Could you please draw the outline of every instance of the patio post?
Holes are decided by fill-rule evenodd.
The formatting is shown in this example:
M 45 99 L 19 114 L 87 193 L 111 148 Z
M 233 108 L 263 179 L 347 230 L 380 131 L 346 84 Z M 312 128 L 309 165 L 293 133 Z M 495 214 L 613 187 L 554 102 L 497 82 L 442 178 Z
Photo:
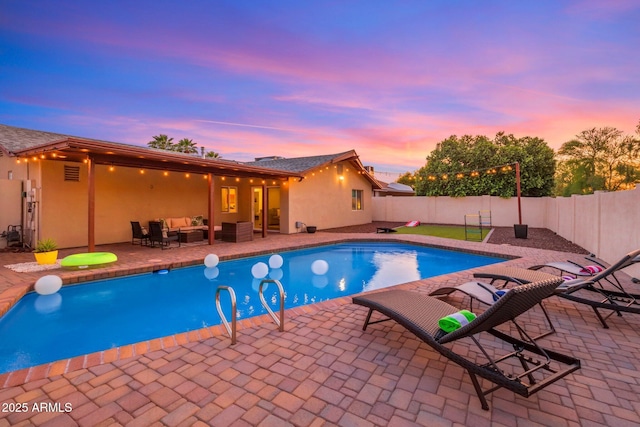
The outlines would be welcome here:
M 515 162 L 516 178 L 516 191 L 517 195 L 518 217 L 518 224 L 522 224 L 521 202 L 521 193 L 520 172 L 520 167 L 519 162 Z
M 268 201 L 267 192 L 267 188 L 266 183 L 263 183 L 262 188 L 262 207 L 263 205 L 262 214 L 262 236 L 263 238 L 267 237 L 267 227 L 268 215 L 267 205 Z
M 87 156 L 88 185 L 88 252 L 95 252 L 95 163 L 90 156 Z
M 214 199 L 214 183 L 213 178 L 214 178 L 212 173 L 208 173 L 208 228 L 208 244 L 213 246 L 215 237 L 214 232 L 215 234 L 214 217 Z

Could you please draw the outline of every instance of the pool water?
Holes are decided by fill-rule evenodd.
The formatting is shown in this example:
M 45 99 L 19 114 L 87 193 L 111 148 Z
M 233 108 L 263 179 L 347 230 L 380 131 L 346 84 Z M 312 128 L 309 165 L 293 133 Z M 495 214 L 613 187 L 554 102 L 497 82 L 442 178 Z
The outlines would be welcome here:
M 258 261 L 268 265 L 271 254 L 221 262 L 215 267 L 198 266 L 172 270 L 165 274 L 152 273 L 92 282 L 64 287 L 56 294 L 46 296 L 30 293 L 26 295 L 0 319 L 0 373 L 6 372 L 129 344 L 221 324 L 214 302 L 216 290 L 221 285 L 231 286 L 236 294 L 239 320 L 267 313 L 260 303 L 258 291 L 260 280 L 253 277 L 252 268 Z M 379 242 L 373 243 L 363 242 L 331 245 L 279 253 L 284 261 L 281 268 L 270 268 L 267 277 L 279 280 L 285 288 L 285 308 L 310 304 L 407 282 L 504 261 L 504 259 L 425 247 L 416 245 Z M 263 294 L 276 313 L 279 302 L 278 286 L 268 284 Z M 325 274 L 314 274 L 311 266 L 318 260 L 326 261 L 328 268 Z M 226 317 L 230 319 L 229 294 L 220 293 Z

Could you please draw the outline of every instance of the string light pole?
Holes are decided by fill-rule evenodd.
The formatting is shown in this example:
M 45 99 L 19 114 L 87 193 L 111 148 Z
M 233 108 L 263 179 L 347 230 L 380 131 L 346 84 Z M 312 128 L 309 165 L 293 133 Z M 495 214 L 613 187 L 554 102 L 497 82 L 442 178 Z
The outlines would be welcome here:
M 518 209 L 518 224 L 521 225 L 522 223 L 521 202 L 521 195 L 520 174 L 520 167 L 519 162 L 515 162 L 516 184 L 517 203 Z

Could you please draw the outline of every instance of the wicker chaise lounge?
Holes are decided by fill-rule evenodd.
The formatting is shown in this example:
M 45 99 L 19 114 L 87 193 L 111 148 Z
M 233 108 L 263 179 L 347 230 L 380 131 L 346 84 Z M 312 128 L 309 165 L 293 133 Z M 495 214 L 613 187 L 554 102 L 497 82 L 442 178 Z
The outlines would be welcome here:
M 519 286 L 507 293 L 474 320 L 454 331 L 447 334 L 438 327 L 438 319 L 456 313 L 459 309 L 436 298 L 417 292 L 402 290 L 392 290 L 353 297 L 353 303 L 370 308 L 364 323 L 363 330 L 369 325 L 392 319 L 407 329 L 432 348 L 455 363 L 467 370 L 483 409 L 488 410 L 486 395 L 500 388 L 506 388 L 522 396 L 527 397 L 580 368 L 580 361 L 572 357 L 541 348 L 514 319 L 537 304 L 545 298 L 552 294 L 562 278 L 553 279 Z M 487 360 L 480 363 L 454 351 L 457 345 L 446 346 L 464 338 L 470 338 L 478 347 Z M 505 354 L 498 354 L 502 346 L 498 344 L 495 349 L 489 349 L 482 345 L 476 335 L 485 331 L 501 341 L 510 344 L 515 350 Z M 513 323 L 521 338 L 516 338 L 494 328 L 507 322 Z M 477 377 L 483 378 L 496 385 L 483 390 Z M 377 311 L 387 317 L 380 320 L 371 321 L 373 311 Z M 518 363 L 501 363 L 513 358 L 518 359 Z
M 640 248 L 625 255 L 619 260 L 602 271 L 587 277 L 581 277 L 561 283 L 554 293 L 559 297 L 590 306 L 604 328 L 609 328 L 605 320 L 616 312 L 620 317 L 623 312 L 640 314 L 640 294 L 630 292 L 625 289 L 622 282 L 615 274 L 621 270 L 640 262 Z M 548 274 L 538 270 L 546 266 L 558 269 L 551 265 L 533 266 L 533 269 L 492 267 L 474 274 L 475 277 L 488 278 L 494 280 L 501 280 L 518 284 L 532 279 L 549 276 Z M 603 315 L 599 310 L 612 310 L 609 314 Z

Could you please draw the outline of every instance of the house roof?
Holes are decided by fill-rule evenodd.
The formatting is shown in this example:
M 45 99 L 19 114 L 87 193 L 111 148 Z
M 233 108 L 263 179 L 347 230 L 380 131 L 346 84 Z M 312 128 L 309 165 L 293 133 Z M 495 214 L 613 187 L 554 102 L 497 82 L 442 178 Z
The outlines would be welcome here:
M 381 182 L 382 188 L 374 191 L 382 195 L 386 195 L 411 196 L 415 195 L 415 191 L 410 186 L 396 182 L 388 183 Z
M 289 177 L 301 177 L 299 173 L 280 169 L 272 169 L 267 166 L 256 166 L 234 161 L 202 157 L 195 155 L 106 141 L 20 128 L 0 124 L 0 148 L 7 156 L 77 162 L 81 162 L 89 158 L 97 164 L 175 171 L 243 177 L 248 176 L 275 179 L 285 179 Z
M 381 188 L 381 184 L 366 170 L 360 161 L 354 149 L 341 153 L 294 158 L 272 157 L 261 158 L 253 162 L 247 162 L 246 164 L 257 166 L 261 166 L 303 175 L 315 169 L 345 161 L 351 163 L 353 167 L 369 181 L 370 181 L 373 187 L 377 189 Z

